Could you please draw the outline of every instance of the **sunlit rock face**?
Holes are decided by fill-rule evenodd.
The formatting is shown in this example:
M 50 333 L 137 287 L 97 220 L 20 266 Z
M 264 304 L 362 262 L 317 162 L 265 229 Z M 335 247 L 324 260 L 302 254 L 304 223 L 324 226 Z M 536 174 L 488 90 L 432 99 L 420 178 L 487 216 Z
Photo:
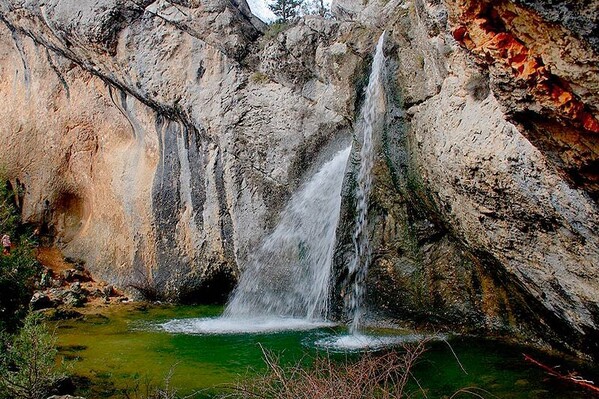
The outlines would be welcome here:
M 410 2 L 358 2 L 339 0 L 332 5 L 342 19 L 359 21 L 373 30 L 388 29 L 389 39 L 387 43 L 389 100 L 386 130 L 381 132 L 372 203 L 373 263 L 370 275 L 370 305 L 373 312 L 427 324 L 491 330 L 536 337 L 587 354 L 597 355 L 599 228 L 596 179 L 597 153 L 597 54 L 591 32 L 575 32 L 575 25 L 556 25 L 552 12 L 539 4 L 529 7 L 523 2 L 414 1 Z M 347 233 L 340 241 L 335 260 L 340 271 L 351 253 L 351 239 Z M 340 235 L 351 230 L 352 191 L 349 184 Z M 584 24 L 589 17 L 575 7 L 563 18 Z M 341 286 L 346 276 L 341 272 L 338 279 Z
M 14 184 L 22 186 L 23 214 L 29 222 L 40 223 L 67 255 L 83 259 L 95 274 L 123 287 L 136 287 L 147 294 L 182 300 L 221 300 L 226 297 L 249 256 L 272 229 L 291 195 L 352 136 L 355 115 L 361 103 L 375 41 L 386 28 L 387 96 L 385 129 L 374 140 L 378 152 L 371 201 L 373 263 L 369 276 L 369 306 L 373 313 L 436 326 L 519 334 L 592 355 L 597 353 L 599 310 L 599 228 L 597 164 L 597 37 L 589 27 L 595 13 L 577 5 L 567 9 L 534 1 L 335 1 L 332 6 L 337 21 L 310 17 L 280 32 L 267 28 L 250 14 L 246 2 L 205 1 L 138 2 L 53 0 L 42 3 L 0 0 L 0 94 L 3 100 L 0 110 L 0 160 Z M 339 296 L 350 251 L 354 217 L 353 181 L 360 151 L 354 148 L 346 181 L 335 261 Z
M 337 137 L 347 143 L 355 94 L 334 71 L 361 64 L 361 58 L 334 41 L 334 23 L 320 20 L 307 21 L 268 41 L 256 42 L 265 26 L 247 13 L 247 5 L 218 2 L 145 3 L 131 9 L 119 2 L 81 2 L 57 1 L 40 6 L 35 3 L 0 2 L 2 21 L 2 119 L 2 161 L 10 177 L 25 186 L 23 210 L 26 220 L 43 224 L 68 256 L 85 259 L 92 271 L 118 285 L 140 289 L 146 294 L 193 301 L 226 298 L 245 259 L 272 227 L 291 193 L 339 147 Z M 302 73 L 276 76 L 279 63 L 295 66 Z M 305 64 L 296 59 L 305 53 Z

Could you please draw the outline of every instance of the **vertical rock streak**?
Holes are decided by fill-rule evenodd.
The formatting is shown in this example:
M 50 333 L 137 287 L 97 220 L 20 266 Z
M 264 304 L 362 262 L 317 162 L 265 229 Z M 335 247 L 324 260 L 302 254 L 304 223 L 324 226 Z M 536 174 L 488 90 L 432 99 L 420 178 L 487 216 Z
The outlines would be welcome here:
M 353 333 L 357 332 L 361 316 L 361 308 L 365 291 L 365 281 L 371 258 L 371 249 L 369 244 L 368 223 L 368 203 L 372 182 L 372 170 L 374 162 L 373 135 L 379 124 L 381 115 L 384 115 L 385 94 L 382 85 L 382 77 L 385 61 L 383 46 L 385 33 L 383 32 L 378 41 L 367 88 L 364 102 L 357 125 L 357 136 L 362 136 L 362 144 L 360 152 L 360 166 L 357 178 L 356 197 L 356 212 L 355 229 L 352 237 L 354 250 L 353 256 L 348 265 L 348 274 L 350 278 L 351 286 L 346 299 L 346 310 L 351 322 L 349 330 Z

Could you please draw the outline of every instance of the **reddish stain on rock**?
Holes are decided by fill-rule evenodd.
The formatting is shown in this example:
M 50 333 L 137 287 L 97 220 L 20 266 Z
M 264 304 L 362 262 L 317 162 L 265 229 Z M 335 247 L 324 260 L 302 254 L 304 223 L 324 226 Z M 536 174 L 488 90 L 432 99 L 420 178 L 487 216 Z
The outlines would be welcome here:
M 558 77 L 552 74 L 543 63 L 540 54 L 533 54 L 526 45 L 509 31 L 504 31 L 505 23 L 515 18 L 515 14 L 508 12 L 501 15 L 494 9 L 485 6 L 484 2 L 472 1 L 463 2 L 462 24 L 453 30 L 453 36 L 459 43 L 477 55 L 494 63 L 501 64 L 511 69 L 515 79 L 522 79 L 526 82 L 532 95 L 543 106 L 554 109 L 561 117 L 567 119 L 591 133 L 599 133 L 599 122 L 586 105 L 570 90 L 569 85 Z

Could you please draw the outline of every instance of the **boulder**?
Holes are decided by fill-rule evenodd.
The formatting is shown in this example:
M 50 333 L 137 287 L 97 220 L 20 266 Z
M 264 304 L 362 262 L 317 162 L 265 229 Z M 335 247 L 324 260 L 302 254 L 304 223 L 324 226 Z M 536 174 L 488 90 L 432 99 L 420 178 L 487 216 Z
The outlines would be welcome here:
M 47 295 L 43 293 L 39 292 L 35 292 L 30 302 L 31 310 L 37 310 L 51 308 L 56 306 L 56 302 Z

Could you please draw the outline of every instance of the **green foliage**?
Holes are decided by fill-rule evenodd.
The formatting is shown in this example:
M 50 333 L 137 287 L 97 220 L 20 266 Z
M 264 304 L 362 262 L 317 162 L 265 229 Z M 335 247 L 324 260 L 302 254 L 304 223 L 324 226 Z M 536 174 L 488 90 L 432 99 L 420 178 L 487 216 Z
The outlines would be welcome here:
M 304 0 L 301 7 L 301 11 L 302 15 L 316 15 L 320 16 L 324 18 L 332 18 L 331 11 L 329 7 L 325 4 L 324 0 Z
M 14 192 L 10 189 L 1 169 L 0 171 L 0 235 L 7 233 L 11 236 L 12 241 L 17 244 L 12 250 L 10 255 L 0 255 L 0 330 L 11 332 L 15 331 L 20 321 L 27 312 L 29 302 L 33 293 L 35 276 L 41 268 L 33 255 L 33 245 L 28 239 L 18 236 L 19 232 L 23 230 L 19 211 L 15 205 L 14 198 Z
M 14 198 L 15 193 L 10 187 L 5 177 L 4 176 L 5 174 L 0 168 L 0 235 L 7 233 L 12 237 L 16 234 L 17 228 L 21 221 L 19 212 L 15 205 Z
M 12 251 L 10 256 L 0 255 L 0 330 L 5 330 L 9 332 L 15 331 L 18 326 L 20 321 L 26 314 L 28 310 L 28 305 L 32 296 L 34 287 L 35 279 L 40 269 L 39 264 L 33 255 L 33 248 L 26 240 L 21 243 Z
M 24 324 L 20 332 L 5 344 L 6 348 L 0 356 L 0 397 L 8 399 L 43 399 L 48 396 L 52 387 L 65 375 L 63 371 L 57 370 L 55 360 L 57 353 L 55 336 L 49 332 L 40 315 L 31 312 L 24 320 Z
M 300 8 L 304 0 L 275 0 L 273 4 L 269 4 L 269 7 L 273 12 L 279 18 L 277 22 L 281 23 L 285 23 L 290 22 L 294 20 L 299 16 Z

